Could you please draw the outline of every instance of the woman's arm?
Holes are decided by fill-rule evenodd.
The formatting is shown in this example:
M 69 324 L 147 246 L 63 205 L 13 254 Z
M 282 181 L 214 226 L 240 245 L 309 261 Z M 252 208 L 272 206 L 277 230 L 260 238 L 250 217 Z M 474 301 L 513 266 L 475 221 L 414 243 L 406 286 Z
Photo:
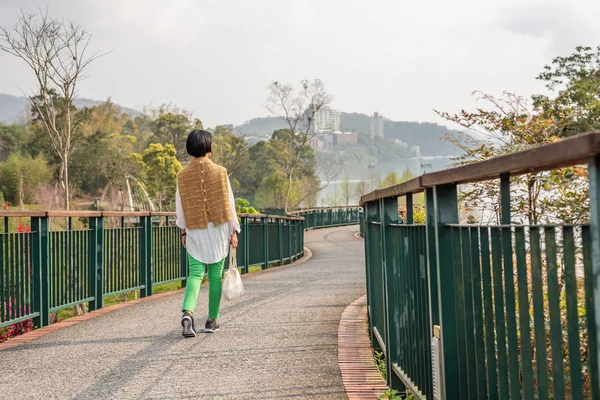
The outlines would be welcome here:
M 177 187 L 176 192 L 176 225 L 181 229 L 182 245 L 186 248 L 186 223 L 185 218 L 182 207 L 182 204 L 179 192 Z
M 230 209 L 232 217 L 230 221 L 231 236 L 230 240 L 232 247 L 236 248 L 238 245 L 237 233 L 235 232 L 240 232 L 240 227 L 238 219 L 235 205 L 235 201 L 231 187 L 228 177 L 228 185 L 229 197 Z

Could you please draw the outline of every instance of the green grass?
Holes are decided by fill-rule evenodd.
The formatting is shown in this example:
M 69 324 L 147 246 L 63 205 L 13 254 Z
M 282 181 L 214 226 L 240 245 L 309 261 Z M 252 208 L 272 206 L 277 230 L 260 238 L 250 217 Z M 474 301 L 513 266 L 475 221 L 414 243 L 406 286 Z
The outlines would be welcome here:
M 130 301 L 140 297 L 139 295 L 139 291 L 134 291 L 123 294 L 111 296 L 104 297 L 104 308 L 109 307 L 113 305 L 121 303 L 125 301 Z M 176 281 L 178 282 L 173 282 L 157 285 L 153 287 L 153 294 L 157 294 L 179 290 L 182 286 L 180 281 Z M 69 308 L 58 311 L 58 318 L 61 320 L 65 320 L 70 318 L 74 316 L 74 307 L 69 307 Z M 206 276 L 203 281 L 206 282 Z M 86 311 L 87 309 L 87 303 L 86 305 Z

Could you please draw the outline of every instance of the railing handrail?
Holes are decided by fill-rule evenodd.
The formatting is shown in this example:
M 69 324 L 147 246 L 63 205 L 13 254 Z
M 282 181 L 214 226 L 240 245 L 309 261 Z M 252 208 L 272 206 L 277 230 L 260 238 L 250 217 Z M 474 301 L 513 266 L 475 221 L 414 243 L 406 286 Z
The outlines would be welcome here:
M 302 213 L 314 211 L 327 211 L 332 210 L 349 209 L 353 210 L 354 209 L 361 209 L 363 208 L 359 205 L 354 205 L 350 206 L 346 206 L 328 207 L 317 207 L 292 211 L 288 212 L 287 215 L 299 214 Z
M 430 187 L 448 184 L 462 184 L 499 178 L 503 174 L 509 174 L 515 176 L 569 166 L 587 162 L 589 158 L 600 154 L 600 131 L 594 131 L 551 143 L 482 161 L 422 175 L 406 182 L 386 188 L 375 190 L 361 197 L 360 204 L 390 197 L 399 197 L 411 193 L 421 192 Z
M 93 217 L 176 217 L 176 212 L 137 212 L 115 211 L 32 211 L 0 210 L 0 217 L 76 217 L 80 218 Z M 288 220 L 303 220 L 303 217 L 260 214 L 255 214 L 239 213 L 237 217 L 258 218 L 285 219 Z

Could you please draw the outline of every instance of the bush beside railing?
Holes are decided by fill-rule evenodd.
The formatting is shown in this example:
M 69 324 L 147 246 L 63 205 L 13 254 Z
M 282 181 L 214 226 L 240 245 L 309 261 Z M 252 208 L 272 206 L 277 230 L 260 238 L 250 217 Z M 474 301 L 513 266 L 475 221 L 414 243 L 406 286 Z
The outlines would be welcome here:
M 385 352 L 390 387 L 402 391 L 409 390 L 418 398 L 434 398 L 441 393 L 444 399 L 600 398 L 599 340 L 600 264 L 600 133 L 591 133 L 563 141 L 473 164 L 424 175 L 402 184 L 370 193 L 363 198 L 369 323 L 373 346 Z M 510 206 L 510 177 L 528 173 L 585 163 L 589 164 L 591 222 L 583 225 L 544 225 L 530 226 L 511 223 Z M 502 226 L 459 225 L 457 185 L 500 178 Z M 425 191 L 426 225 L 414 225 L 413 220 L 412 194 Z M 405 197 L 407 204 L 407 222 L 398 223 L 398 197 Z M 440 339 L 439 366 L 432 363 L 432 342 L 435 337 Z

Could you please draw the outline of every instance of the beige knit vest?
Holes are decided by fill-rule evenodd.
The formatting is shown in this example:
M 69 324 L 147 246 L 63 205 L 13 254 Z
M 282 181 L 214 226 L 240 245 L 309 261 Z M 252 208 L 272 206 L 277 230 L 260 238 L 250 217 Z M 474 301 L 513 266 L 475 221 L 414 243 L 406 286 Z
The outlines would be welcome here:
M 209 158 L 194 158 L 179 173 L 177 177 L 178 187 L 182 203 L 183 212 L 185 217 L 187 229 L 202 229 L 208 227 L 208 222 L 212 222 L 216 226 L 230 221 L 232 217 L 230 206 L 228 186 L 228 178 L 226 169 L 214 163 Z

